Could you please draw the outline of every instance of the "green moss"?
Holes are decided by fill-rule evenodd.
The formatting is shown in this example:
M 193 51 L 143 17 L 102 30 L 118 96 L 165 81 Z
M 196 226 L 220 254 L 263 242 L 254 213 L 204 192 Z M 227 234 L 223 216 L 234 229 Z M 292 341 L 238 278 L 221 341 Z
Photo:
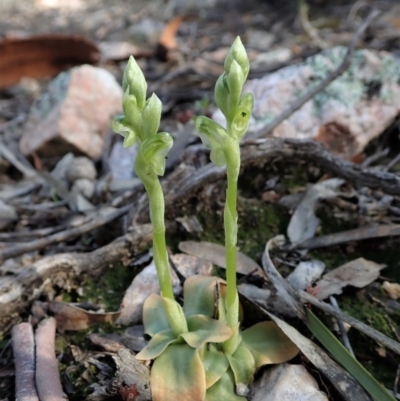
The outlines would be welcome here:
M 82 288 L 82 295 L 78 295 L 77 291 L 72 291 L 63 295 L 63 301 L 68 302 L 76 302 L 80 303 L 89 302 L 98 306 L 107 311 L 117 311 L 127 288 L 137 273 L 135 269 L 125 266 L 121 264 L 117 264 L 108 268 L 102 275 L 98 277 L 85 279 Z

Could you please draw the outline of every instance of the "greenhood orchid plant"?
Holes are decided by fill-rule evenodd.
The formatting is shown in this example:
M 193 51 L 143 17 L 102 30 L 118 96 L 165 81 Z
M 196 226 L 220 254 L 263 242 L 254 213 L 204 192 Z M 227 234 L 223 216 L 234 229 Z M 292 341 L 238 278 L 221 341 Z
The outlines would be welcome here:
M 124 136 L 124 147 L 139 144 L 134 169 L 143 183 L 148 194 L 150 206 L 150 218 L 153 225 L 153 250 L 161 294 L 153 294 L 144 302 L 143 319 L 145 331 L 151 338 L 148 344 L 136 357 L 140 360 L 154 360 L 151 371 L 151 388 L 154 401 L 178 400 L 183 401 L 242 401 L 258 367 L 268 364 L 284 362 L 294 357 L 299 350 L 273 322 L 262 322 L 240 332 L 239 311 L 239 299 L 236 286 L 237 200 L 237 184 L 240 166 L 240 140 L 247 131 L 253 105 L 253 96 L 248 93 L 242 95 L 242 88 L 249 71 L 249 62 L 241 41 L 237 37 L 226 58 L 223 73 L 217 80 L 214 99 L 226 118 L 226 128 L 205 117 L 197 117 L 196 127 L 205 146 L 211 150 L 211 160 L 219 166 L 226 166 L 228 186 L 224 214 L 224 220 L 227 267 L 227 280 L 206 276 L 192 276 L 185 281 L 183 307 L 174 299 L 165 241 L 164 202 L 162 189 L 158 176 L 164 175 L 166 155 L 172 146 L 172 137 L 167 133 L 158 133 L 161 114 L 161 102 L 155 94 L 146 100 L 147 85 L 142 72 L 132 56 L 129 61 L 123 79 L 123 115 L 115 118 L 112 124 L 114 131 Z

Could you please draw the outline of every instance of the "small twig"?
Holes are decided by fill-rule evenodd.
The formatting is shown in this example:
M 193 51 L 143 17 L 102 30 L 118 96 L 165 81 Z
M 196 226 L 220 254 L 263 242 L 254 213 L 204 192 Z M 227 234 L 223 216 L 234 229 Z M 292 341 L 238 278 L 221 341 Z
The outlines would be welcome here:
M 388 148 L 383 149 L 383 150 L 373 154 L 365 159 L 361 164 L 362 167 L 368 167 L 373 163 L 386 156 L 387 156 L 390 150 L 389 148 Z
M 55 354 L 55 341 L 56 323 L 55 319 L 51 317 L 44 320 L 40 323 L 36 331 L 35 337 L 36 347 L 36 387 L 41 401 L 65 401 L 67 398 L 62 389 L 58 368 L 58 364 Z
M 1 155 L 7 160 L 26 177 L 29 178 L 39 178 L 38 173 L 32 168 L 34 167 L 28 167 L 23 164 L 17 158 L 12 152 L 4 143 L 0 142 L 0 155 Z
M 11 334 L 15 368 L 15 385 L 16 401 L 40 401 L 36 390 L 35 381 L 35 347 L 32 327 L 30 323 L 21 323 L 13 327 Z
M 400 378 L 400 362 L 397 369 L 397 370 L 395 379 L 393 387 L 393 393 L 397 395 L 398 391 L 398 386 Z
M 390 161 L 384 168 L 385 171 L 390 171 L 394 166 L 400 162 L 400 153 Z
M 309 6 L 305 0 L 298 0 L 298 4 L 299 14 L 300 20 L 302 27 L 306 33 L 313 41 L 319 48 L 324 49 L 328 47 L 328 44 L 323 40 L 319 36 L 317 31 L 311 24 L 308 17 Z
M 368 336 L 374 340 L 378 343 L 390 349 L 396 353 L 400 355 L 400 343 L 397 342 L 378 331 L 373 328 L 346 314 L 342 312 L 337 310 L 328 304 L 319 300 L 310 294 L 303 291 L 299 291 L 298 293 L 300 297 L 303 301 L 307 302 L 317 307 L 326 313 L 339 318 L 343 321 L 349 324 L 354 328 Z
M 311 238 L 296 244 L 291 245 L 289 249 L 314 249 L 324 247 L 337 245 L 353 241 L 357 241 L 374 238 L 379 238 L 391 236 L 400 236 L 400 224 L 388 224 L 386 225 L 381 225 L 362 227 L 334 234 Z
M 270 252 L 271 250 L 280 246 L 285 242 L 284 236 L 277 236 L 268 241 L 262 256 L 262 265 L 265 273 L 285 303 L 290 306 L 299 318 L 304 321 L 307 321 L 307 314 L 304 305 L 300 302 L 300 298 L 287 281 L 282 278 L 282 277 L 275 267 L 270 257 Z
M 28 238 L 43 237 L 60 231 L 66 228 L 66 225 L 60 225 L 55 227 L 49 227 L 33 230 L 32 231 L 14 232 L 0 233 L 0 240 L 7 242 L 24 239 L 24 238 Z
M 0 124 L 0 132 L 4 132 L 5 131 L 10 127 L 14 125 L 18 124 L 24 121 L 26 117 L 26 114 L 19 114 L 19 115 L 12 119 L 4 123 Z
M 0 262 L 27 252 L 30 252 L 42 249 L 50 245 L 64 241 L 81 235 L 91 231 L 96 228 L 104 225 L 124 215 L 131 209 L 132 205 L 127 205 L 117 210 L 103 216 L 100 214 L 91 221 L 78 227 L 71 228 L 61 232 L 56 233 L 47 237 L 25 243 L 14 245 L 0 251 Z
M 355 355 L 353 350 L 345 327 L 342 320 L 336 317 L 336 321 L 339 329 L 343 345 L 345 346 L 351 355 L 355 358 Z M 331 296 L 329 298 L 331 304 L 336 310 L 340 312 L 341 311 L 335 297 Z
M 183 286 L 186 279 L 186 277 L 181 273 L 176 265 L 172 259 L 169 253 L 168 252 L 168 257 L 169 263 L 171 267 L 177 276 L 181 285 L 182 286 Z
M 355 47 L 361 37 L 370 24 L 380 13 L 378 10 L 374 9 L 369 14 L 364 21 L 359 27 L 353 36 L 349 45 L 345 56 L 342 62 L 338 68 L 330 73 L 329 75 L 318 84 L 296 100 L 286 109 L 263 128 L 256 132 L 252 137 L 257 138 L 264 137 L 268 134 L 300 108 L 308 101 L 324 89 L 335 79 L 344 73 L 350 66 Z

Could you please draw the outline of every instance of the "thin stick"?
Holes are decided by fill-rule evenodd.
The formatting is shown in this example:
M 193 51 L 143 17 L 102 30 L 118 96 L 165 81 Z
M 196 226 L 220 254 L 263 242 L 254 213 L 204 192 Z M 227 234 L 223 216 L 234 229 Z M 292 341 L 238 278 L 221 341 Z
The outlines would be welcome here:
M 62 389 L 59 374 L 57 360 L 55 354 L 55 341 L 56 323 L 55 319 L 51 317 L 44 320 L 40 323 L 36 331 L 35 339 L 36 341 L 36 384 L 38 393 L 41 401 L 65 401 L 67 398 Z
M 317 307 L 327 313 L 342 320 L 361 332 L 388 348 L 400 355 L 400 343 L 397 342 L 378 331 L 374 329 L 354 318 L 334 308 L 328 304 L 319 300 L 310 294 L 303 291 L 299 291 L 298 293 L 300 297 L 303 301 L 307 302 Z
M 21 323 L 13 327 L 12 332 L 12 344 L 14 357 L 15 371 L 15 385 L 16 401 L 39 401 L 38 395 L 36 390 L 35 381 L 35 347 L 32 327 L 30 323 Z
M 300 20 L 302 27 L 306 33 L 313 41 L 319 48 L 324 49 L 328 47 L 328 44 L 323 40 L 319 36 L 317 31 L 311 24 L 308 17 L 309 6 L 305 0 L 298 0 L 298 4 L 299 14 Z
M 355 359 L 355 355 L 353 350 L 345 327 L 342 320 L 336 317 L 336 321 L 339 328 L 340 334 L 342 341 L 343 344 Z M 341 311 L 335 297 L 331 296 L 329 298 L 331 304 L 336 310 Z
M 22 254 L 28 252 L 39 250 L 55 243 L 58 243 L 81 235 L 110 222 L 124 215 L 131 209 L 132 205 L 127 205 L 113 212 L 107 214 L 103 216 L 99 215 L 91 221 L 78 227 L 76 227 L 51 235 L 47 237 L 25 243 L 18 244 L 7 248 L 0 251 L 0 263 L 5 260 Z
M 37 173 L 33 168 L 32 166 L 28 167 L 21 163 L 17 158 L 12 152 L 4 143 L 0 142 L 0 154 L 25 176 L 28 178 L 39 178 Z
M 314 87 L 310 88 L 310 90 L 296 100 L 286 109 L 263 128 L 256 132 L 252 137 L 257 138 L 264 137 L 276 128 L 280 124 L 288 118 L 308 101 L 324 89 L 335 79 L 344 73 L 350 66 L 355 47 L 360 38 L 371 23 L 380 13 L 380 11 L 373 9 L 362 23 L 353 36 L 349 45 L 345 56 L 342 62 L 338 68 L 330 73 L 327 77 Z
M 363 227 L 342 232 L 308 239 L 297 244 L 293 244 L 289 249 L 313 249 L 341 244 L 351 241 L 358 241 L 373 238 L 379 238 L 391 236 L 400 236 L 400 224 L 388 224 L 386 225 L 379 225 Z

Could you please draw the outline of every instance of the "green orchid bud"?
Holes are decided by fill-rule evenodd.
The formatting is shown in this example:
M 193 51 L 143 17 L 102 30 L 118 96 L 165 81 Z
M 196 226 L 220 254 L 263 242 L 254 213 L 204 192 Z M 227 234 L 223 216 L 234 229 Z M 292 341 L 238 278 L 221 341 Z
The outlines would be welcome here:
M 140 151 L 143 159 L 148 163 L 148 170 L 160 176 L 164 175 L 165 169 L 165 160 L 167 155 L 173 144 L 173 139 L 170 134 L 165 132 L 161 132 L 146 139 L 141 145 Z
M 142 71 L 133 56 L 130 56 L 129 61 L 124 72 L 122 85 L 125 93 L 127 90 L 129 94 L 136 97 L 136 104 L 139 109 L 143 109 L 146 99 L 147 84 L 144 76 Z
M 253 109 L 253 105 L 254 101 L 253 95 L 251 93 L 247 93 L 242 96 L 240 100 L 233 120 L 231 126 L 231 136 L 238 140 L 240 140 L 246 133 L 248 129 Z
M 142 130 L 144 138 L 147 138 L 156 134 L 158 130 L 160 123 L 162 107 L 162 104 L 159 98 L 153 93 L 153 94 L 147 101 L 142 113 Z
M 238 105 L 243 86 L 244 81 L 244 77 L 241 69 L 238 63 L 234 59 L 231 65 L 230 71 L 227 75 L 227 82 L 229 90 L 230 95 L 229 100 L 229 107 L 231 111 L 236 110 Z
M 230 107 L 229 96 L 229 90 L 225 73 L 218 78 L 216 83 L 214 93 L 215 101 L 218 107 L 226 118 L 229 123 L 231 119 Z
M 225 60 L 224 66 L 225 72 L 229 74 L 230 72 L 233 61 L 236 61 L 239 65 L 242 71 L 244 78 L 243 83 L 247 78 L 250 67 L 249 62 L 246 51 L 241 41 L 240 37 L 237 37 L 231 47 Z
M 130 124 L 127 118 L 123 115 L 120 115 L 111 120 L 111 124 L 113 131 L 123 136 L 124 138 L 123 147 L 127 148 L 131 146 L 135 143 L 137 139 L 137 135 L 133 128 Z
M 129 95 L 127 90 L 123 98 L 123 111 L 126 118 L 130 124 L 136 132 L 141 133 L 142 113 L 140 109 L 138 108 L 136 98 L 134 95 Z
M 226 158 L 224 152 L 224 144 L 227 138 L 227 133 L 225 129 L 219 124 L 212 120 L 208 118 L 203 116 L 199 116 L 196 120 L 195 125 L 199 135 L 202 141 L 206 148 L 211 150 L 210 157 L 213 162 L 218 166 L 222 166 L 226 164 Z

